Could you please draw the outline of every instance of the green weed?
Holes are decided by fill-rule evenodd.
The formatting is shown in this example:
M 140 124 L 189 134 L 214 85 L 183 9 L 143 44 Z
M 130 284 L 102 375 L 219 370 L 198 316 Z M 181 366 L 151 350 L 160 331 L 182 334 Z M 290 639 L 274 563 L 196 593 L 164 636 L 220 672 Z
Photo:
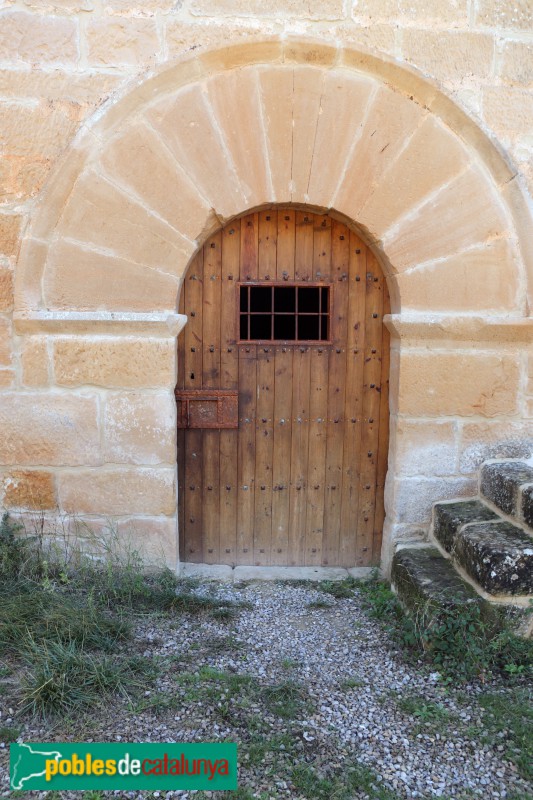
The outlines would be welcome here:
M 28 662 L 28 669 L 22 683 L 21 696 L 22 711 L 44 717 L 52 715 L 66 715 L 77 710 L 94 706 L 103 698 L 114 693 L 125 694 L 144 685 L 147 675 L 152 672 L 153 666 L 146 660 L 135 658 L 114 660 L 107 656 L 96 656 L 80 650 L 73 641 L 66 644 L 59 641 L 38 642 L 27 639 L 23 658 Z
M 346 578 L 348 579 L 337 581 L 332 581 L 328 580 L 319 582 L 316 588 L 321 591 L 332 596 L 336 599 L 343 599 L 352 598 L 354 595 L 353 590 L 356 585 L 355 581 L 351 578 Z
M 262 691 L 262 695 L 263 701 L 268 711 L 279 717 L 286 719 L 293 719 L 303 712 L 307 708 L 309 699 L 306 691 L 296 683 L 292 681 L 285 681 L 278 684 L 264 687 Z
M 22 729 L 11 726 L 0 726 L 0 742 L 7 743 L 15 742 L 21 732 Z
M 360 764 L 348 765 L 341 771 L 337 770 L 331 775 L 320 774 L 313 766 L 306 763 L 296 765 L 292 773 L 292 781 L 298 792 L 310 800 L 352 800 L 355 791 L 362 792 L 367 800 L 399 800 L 398 796 L 392 791 L 381 785 L 376 774 L 369 768 Z
M 477 732 L 483 742 L 505 746 L 504 754 L 507 759 L 515 763 L 521 776 L 527 780 L 533 780 L 533 738 L 531 734 L 533 727 L 533 692 L 531 687 L 513 687 L 500 692 L 487 692 L 479 696 L 479 703 L 484 710 L 482 731 Z

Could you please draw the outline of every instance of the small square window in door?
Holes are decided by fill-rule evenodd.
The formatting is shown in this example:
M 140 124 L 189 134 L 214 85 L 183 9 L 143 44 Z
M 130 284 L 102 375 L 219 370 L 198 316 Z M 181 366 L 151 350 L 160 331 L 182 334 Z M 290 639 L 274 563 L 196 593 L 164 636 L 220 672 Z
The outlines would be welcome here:
M 308 342 L 328 342 L 330 333 L 330 287 L 322 285 L 261 283 L 241 283 L 239 287 L 239 330 L 241 342 L 260 342 L 275 341 L 287 343 Z

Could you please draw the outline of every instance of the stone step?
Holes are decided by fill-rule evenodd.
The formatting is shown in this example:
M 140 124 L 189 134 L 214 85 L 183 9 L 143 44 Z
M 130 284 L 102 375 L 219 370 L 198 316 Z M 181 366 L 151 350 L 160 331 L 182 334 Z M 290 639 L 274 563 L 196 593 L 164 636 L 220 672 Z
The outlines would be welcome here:
M 435 539 L 481 588 L 493 595 L 525 596 L 533 593 L 533 536 L 499 516 L 478 499 L 438 503 L 434 507 L 432 532 Z
M 478 522 L 465 525 L 458 531 L 451 555 L 480 586 L 491 595 L 505 595 L 520 596 L 533 594 L 533 539 L 522 529 L 506 521 L 496 522 Z
M 434 547 L 403 547 L 394 554 L 392 566 L 391 580 L 401 602 L 411 613 L 418 613 L 426 609 L 451 609 L 462 606 L 466 603 L 485 603 L 472 586 L 462 579 L 454 569 L 451 561 L 447 559 Z
M 464 525 L 474 522 L 491 521 L 498 522 L 498 515 L 477 499 L 460 501 L 436 503 L 433 508 L 433 524 L 432 531 L 435 538 L 448 553 L 452 552 L 458 532 Z
M 480 487 L 481 495 L 491 502 L 504 513 L 521 522 L 533 527 L 533 466 L 525 462 L 519 461 L 499 461 L 486 463 L 482 466 Z

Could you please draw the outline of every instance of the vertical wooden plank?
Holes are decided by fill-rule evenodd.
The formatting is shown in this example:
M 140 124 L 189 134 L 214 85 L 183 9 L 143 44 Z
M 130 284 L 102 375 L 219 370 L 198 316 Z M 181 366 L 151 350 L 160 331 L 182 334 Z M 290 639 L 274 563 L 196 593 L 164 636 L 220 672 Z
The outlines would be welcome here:
M 272 471 L 272 537 L 271 564 L 287 565 L 289 556 L 290 485 L 291 475 L 292 402 L 293 370 L 293 348 L 279 344 L 275 349 L 274 400 L 274 411 Z
M 323 558 L 324 510 L 325 490 L 325 470 L 327 431 L 328 371 L 329 353 L 328 348 L 324 346 L 309 347 L 310 372 L 309 423 L 307 458 L 305 485 L 305 499 L 307 506 L 305 534 L 305 565 L 322 564 Z
M 237 556 L 236 560 L 238 564 L 251 564 L 253 560 L 255 491 L 256 381 L 256 369 L 257 347 L 253 345 L 239 345 L 239 411 L 238 456 L 237 545 Z M 240 243 L 240 270 L 239 281 L 257 280 L 258 272 L 258 214 L 254 213 L 241 218 Z
M 205 243 L 204 251 L 203 306 L 202 311 L 203 333 L 203 368 L 202 372 L 203 388 L 219 388 L 221 359 L 220 349 L 221 259 L 222 233 L 218 232 Z M 219 518 L 220 500 L 220 430 L 203 430 L 203 521 L 204 555 L 205 563 L 220 563 L 220 522 Z
M 220 388 L 238 389 L 238 287 L 240 255 L 240 220 L 236 220 L 224 228 L 222 234 L 220 341 L 221 345 L 221 367 Z M 220 430 L 220 540 L 221 563 L 236 564 L 237 554 L 238 445 L 238 430 Z
M 259 230 L 258 235 L 258 279 L 261 280 L 271 281 L 276 279 L 277 259 L 277 210 L 259 212 L 258 219 Z
M 240 267 L 240 281 L 246 281 L 258 280 L 258 234 L 259 230 L 257 213 L 253 213 L 242 218 L 241 223 L 241 233 L 240 238 L 241 244 Z
M 309 416 L 309 434 L 306 501 L 307 509 L 305 553 L 305 563 L 309 565 L 321 564 L 323 560 L 324 510 L 327 436 L 328 398 L 329 348 L 323 345 L 310 347 L 311 370 Z M 331 273 L 331 219 L 326 215 L 314 217 L 313 256 L 313 267 L 312 280 L 329 282 Z
M 275 347 L 273 454 L 272 533 L 271 564 L 287 565 L 289 561 L 290 481 L 291 477 L 292 400 L 293 366 L 293 345 L 286 346 L 282 344 Z M 295 211 L 291 209 L 279 209 L 277 223 L 277 280 L 293 280 L 295 265 Z
M 289 536 L 289 565 L 304 565 L 307 502 L 306 498 L 308 471 L 310 377 L 311 358 L 309 346 L 294 346 L 293 359 L 292 411 L 290 501 Z
M 272 483 L 274 384 L 274 346 L 257 346 L 257 393 L 256 416 L 255 476 L 254 531 L 254 564 L 261 566 L 270 564 L 272 531 Z
M 257 362 L 256 355 L 256 346 L 248 345 L 239 345 L 239 425 L 238 448 L 238 482 L 237 521 L 237 564 L 251 564 L 253 558 L 254 524 L 255 455 L 256 395 L 256 384 L 257 380 L 256 371 Z
M 342 558 L 352 558 L 351 565 L 355 562 L 355 531 L 350 532 L 353 542 L 353 553 L 349 552 L 350 548 L 349 543 L 341 543 L 341 521 L 343 477 L 343 457 L 344 439 L 347 422 L 345 415 L 346 358 L 348 315 L 350 241 L 350 231 L 342 224 L 332 220 L 332 248 L 330 326 L 331 343 L 329 361 L 327 426 L 327 445 L 326 456 L 323 563 L 331 565 L 337 564 L 342 565 Z
M 313 254 L 314 238 L 313 234 L 314 220 L 314 215 L 308 212 L 297 211 L 295 215 L 295 266 L 294 279 L 297 281 L 307 281 L 312 279 L 313 271 Z
M 254 537 L 254 565 L 269 565 L 271 557 L 272 521 L 272 485 L 274 385 L 275 351 L 272 345 L 257 346 L 257 382 L 255 468 Z M 277 211 L 265 211 L 259 213 L 258 258 L 258 279 L 267 281 L 274 280 L 276 276 L 277 250 Z
M 279 209 L 277 217 L 277 280 L 294 280 L 295 250 L 295 220 L 296 212 L 292 209 Z
M 291 466 L 289 528 L 289 565 L 304 564 L 307 503 L 306 499 L 308 471 L 310 369 L 311 362 L 310 347 L 302 345 L 295 345 L 293 355 L 292 420 L 291 445 Z M 313 273 L 313 229 L 314 215 L 306 212 L 295 211 L 295 250 L 294 279 L 298 281 L 311 280 Z
M 367 259 L 365 325 L 365 361 L 363 377 L 363 422 L 361 452 L 360 500 L 356 557 L 356 566 L 367 566 L 372 562 L 374 519 L 376 491 L 376 479 L 379 429 L 381 362 L 383 303 L 383 280 L 380 268 L 373 254 L 369 250 Z
M 350 232 L 349 275 L 348 286 L 348 319 L 346 349 L 345 410 L 345 426 L 343 456 L 343 465 L 340 552 L 339 560 L 342 565 L 355 565 L 359 491 L 359 462 L 360 458 L 363 402 L 362 391 L 362 379 L 364 363 L 365 325 L 365 300 L 366 261 L 367 249 L 355 233 Z
M 389 383 L 390 361 L 390 333 L 383 324 L 382 335 L 382 356 L 381 363 L 379 428 L 375 508 L 372 555 L 372 564 L 376 565 L 380 562 L 383 527 L 385 514 L 384 503 L 384 491 L 388 462 L 389 422 Z M 386 282 L 383 278 L 383 315 L 390 313 L 390 301 Z
M 183 556 L 185 560 L 201 564 L 204 560 L 203 535 L 202 471 L 203 461 L 203 435 L 201 430 L 185 430 L 183 434 L 185 464 L 183 486 L 184 525 L 183 529 Z M 203 264 L 204 252 L 202 248 L 191 264 L 185 278 L 185 284 L 182 291 L 184 295 L 184 308 L 189 320 L 184 330 L 184 350 L 183 359 L 184 367 L 183 388 L 201 388 L 203 359 L 202 346 L 203 273 Z

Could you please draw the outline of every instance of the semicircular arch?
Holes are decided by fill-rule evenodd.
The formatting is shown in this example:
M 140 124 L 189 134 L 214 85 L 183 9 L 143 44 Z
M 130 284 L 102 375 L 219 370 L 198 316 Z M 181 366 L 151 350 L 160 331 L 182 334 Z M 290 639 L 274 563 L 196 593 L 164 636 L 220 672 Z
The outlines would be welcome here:
M 17 277 L 16 312 L 21 317 L 38 312 L 174 312 L 181 279 L 191 258 L 212 231 L 246 211 L 281 203 L 332 211 L 354 224 L 380 259 L 387 277 L 394 310 L 524 316 L 528 273 L 529 214 L 510 164 L 487 135 L 439 90 L 414 70 L 362 51 L 305 40 L 271 38 L 192 55 L 150 77 L 101 111 L 77 140 L 41 196 L 21 252 Z

